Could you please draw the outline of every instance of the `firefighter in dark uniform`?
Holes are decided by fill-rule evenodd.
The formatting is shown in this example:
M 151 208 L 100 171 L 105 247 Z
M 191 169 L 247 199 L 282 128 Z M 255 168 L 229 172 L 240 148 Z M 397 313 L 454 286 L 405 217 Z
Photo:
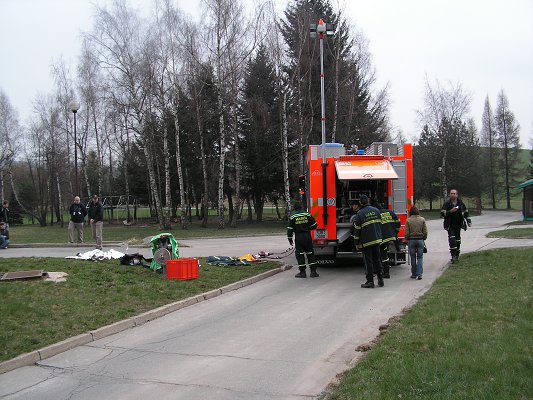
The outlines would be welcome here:
M 449 200 L 444 203 L 441 209 L 441 215 L 444 219 L 444 228 L 448 233 L 448 238 L 451 257 L 451 262 L 454 263 L 458 261 L 460 252 L 461 238 L 461 229 L 466 229 L 466 225 L 471 226 L 471 222 L 468 210 L 466 206 L 458 196 L 458 191 L 455 189 L 450 189 Z
M 360 200 L 361 207 L 357 214 L 352 228 L 353 230 L 354 243 L 362 247 L 363 256 L 366 272 L 366 282 L 360 285 L 363 288 L 374 288 L 374 284 L 373 275 L 376 274 L 378 278 L 378 286 L 384 287 L 383 276 L 383 271 L 380 256 L 380 246 L 382 242 L 381 217 L 380 212 L 377 208 L 373 207 L 368 204 L 369 200 L 366 195 L 361 195 Z
M 389 244 L 396 241 L 401 227 L 401 223 L 397 215 L 391 210 L 385 208 L 381 205 L 378 205 L 380 209 L 381 217 L 382 243 L 380 247 L 381 259 L 383 270 L 383 277 L 388 279 L 390 276 L 390 262 L 388 253 Z
M 310 231 L 316 229 L 317 224 L 313 216 L 312 216 L 307 212 L 302 210 L 301 203 L 297 202 L 294 205 L 295 212 L 290 216 L 287 231 L 288 240 L 291 246 L 293 245 L 293 233 L 295 237 L 295 255 L 298 263 L 299 273 L 294 276 L 297 278 L 306 278 L 306 258 L 311 272 L 310 277 L 314 278 L 319 276 L 316 270 L 316 261 L 314 253 L 311 235 Z

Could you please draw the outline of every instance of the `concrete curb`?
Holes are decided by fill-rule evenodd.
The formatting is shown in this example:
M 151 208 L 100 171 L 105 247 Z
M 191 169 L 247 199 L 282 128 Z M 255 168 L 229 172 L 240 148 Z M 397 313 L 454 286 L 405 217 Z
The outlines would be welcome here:
M 78 346 L 83 345 L 143 324 L 161 317 L 170 313 L 203 301 L 217 297 L 222 294 L 230 292 L 250 285 L 292 268 L 290 265 L 283 265 L 280 267 L 254 276 L 205 293 L 162 306 L 146 312 L 76 336 L 31 352 L 20 355 L 12 359 L 0 363 L 0 374 L 22 367 L 33 365 L 43 360 Z

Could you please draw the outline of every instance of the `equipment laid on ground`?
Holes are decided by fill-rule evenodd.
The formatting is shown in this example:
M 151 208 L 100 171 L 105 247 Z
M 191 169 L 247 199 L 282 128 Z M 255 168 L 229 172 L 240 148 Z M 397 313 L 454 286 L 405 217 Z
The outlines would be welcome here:
M 389 246 L 389 257 L 391 265 L 406 263 L 406 247 L 402 240 L 404 236 L 404 228 L 408 210 L 413 204 L 413 175 L 412 144 L 405 144 L 400 148 L 395 144 L 387 142 L 378 142 L 371 145 L 366 151 L 356 149 L 353 154 L 346 150 L 343 144 L 335 143 L 326 143 L 322 145 L 310 145 L 307 156 L 306 191 L 304 200 L 307 201 L 308 209 L 319 225 L 312 234 L 315 253 L 319 263 L 333 263 L 338 256 L 347 255 L 360 255 L 360 251 L 356 250 L 351 235 L 351 202 L 358 201 L 361 195 L 366 195 L 372 202 L 376 201 L 386 208 L 394 211 L 400 219 L 402 225 L 397 242 L 391 242 Z
M 173 235 L 169 233 L 162 233 L 155 236 L 153 236 L 151 240 L 153 257 L 150 268 L 156 272 L 160 272 L 166 275 L 166 261 L 171 260 L 178 259 L 179 257 L 178 245 Z

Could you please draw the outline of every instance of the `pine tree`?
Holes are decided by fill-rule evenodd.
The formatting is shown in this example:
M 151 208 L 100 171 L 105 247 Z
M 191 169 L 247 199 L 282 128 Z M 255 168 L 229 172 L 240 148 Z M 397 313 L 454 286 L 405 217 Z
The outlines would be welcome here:
M 244 87 L 244 98 L 241 108 L 242 119 L 241 130 L 244 170 L 244 180 L 247 192 L 253 201 L 257 222 L 262 221 L 263 206 L 267 195 L 275 191 L 282 192 L 282 180 L 281 145 L 279 138 L 278 99 L 276 95 L 275 86 L 271 84 L 276 80 L 272 63 L 268 58 L 265 46 L 260 46 L 255 58 L 249 62 L 246 72 Z
M 504 181 L 506 200 L 506 205 L 507 209 L 511 209 L 511 193 L 510 191 L 511 185 L 516 184 L 513 179 L 519 171 L 520 126 L 517 122 L 513 112 L 509 108 L 509 102 L 502 88 L 499 94 L 495 114 L 495 118 L 498 143 L 502 149 L 503 155 L 501 162 L 501 167 L 504 172 L 505 181 Z
M 483 159 L 483 168 L 488 174 L 484 179 L 486 182 L 489 189 L 489 193 L 493 209 L 496 209 L 496 183 L 497 175 L 496 171 L 497 155 L 496 149 L 497 147 L 495 122 L 491 105 L 487 95 L 485 102 L 484 110 L 482 116 L 481 144 L 485 147 L 483 151 L 485 155 Z
M 296 116 L 294 131 L 298 133 L 298 140 L 303 151 L 308 144 L 321 142 L 320 52 L 318 39 L 310 39 L 309 24 L 316 23 L 320 19 L 337 27 L 335 37 L 324 38 L 324 63 L 325 85 L 326 141 L 334 140 L 343 143 L 355 143 L 362 149 L 374 141 L 382 141 L 388 139 L 389 133 L 386 90 L 374 95 L 372 88 L 375 79 L 365 38 L 360 35 L 352 37 L 348 24 L 334 12 L 329 0 L 293 0 L 288 6 L 285 12 L 281 30 L 288 49 L 287 54 L 290 61 L 287 70 L 291 78 L 292 108 Z
M 532 134 L 531 139 L 529 139 L 529 145 L 531 148 L 529 151 L 529 166 L 527 169 L 527 179 L 533 179 L 533 136 Z

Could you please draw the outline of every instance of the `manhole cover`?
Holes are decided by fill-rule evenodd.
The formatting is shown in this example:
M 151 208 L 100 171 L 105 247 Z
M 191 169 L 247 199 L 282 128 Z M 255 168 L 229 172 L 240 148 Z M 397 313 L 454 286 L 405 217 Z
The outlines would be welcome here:
M 28 271 L 24 271 L 10 272 L 4 274 L 0 279 L 1 280 L 5 281 L 6 280 L 27 279 L 40 278 L 43 276 L 43 270 L 32 270 Z

